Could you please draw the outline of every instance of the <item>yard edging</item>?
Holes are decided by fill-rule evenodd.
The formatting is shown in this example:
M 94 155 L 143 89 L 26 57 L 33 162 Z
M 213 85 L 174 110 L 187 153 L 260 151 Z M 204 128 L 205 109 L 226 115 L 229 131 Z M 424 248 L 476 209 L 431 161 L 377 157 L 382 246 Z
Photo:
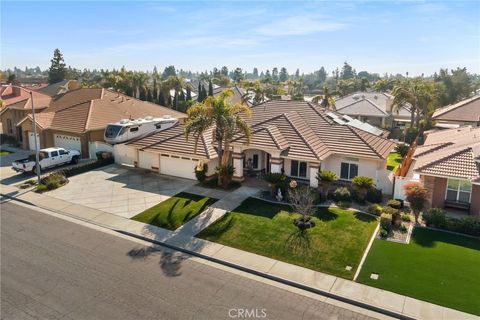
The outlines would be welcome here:
M 366 248 L 358 266 L 352 281 L 355 281 L 355 283 L 358 276 L 359 275 L 367 256 L 376 237 L 379 231 L 380 227 L 380 223 L 378 223 L 376 228 Z

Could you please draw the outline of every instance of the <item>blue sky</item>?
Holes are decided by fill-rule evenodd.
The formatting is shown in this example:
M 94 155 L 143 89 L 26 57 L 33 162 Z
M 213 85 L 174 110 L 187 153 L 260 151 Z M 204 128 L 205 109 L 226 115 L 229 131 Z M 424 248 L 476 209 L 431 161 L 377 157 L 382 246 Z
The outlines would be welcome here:
M 239 66 L 251 71 L 255 66 L 262 70 L 285 66 L 291 74 L 298 68 L 303 72 L 310 72 L 324 66 L 329 72 L 347 60 L 358 71 L 365 70 L 381 73 L 431 74 L 442 67 L 467 67 L 470 72 L 480 73 L 480 1 L 463 2 L 457 1 L 442 2 L 414 1 L 378 1 L 332 2 L 328 1 L 266 2 L 112 2 L 59 2 L 7 2 L 1 1 L 1 68 L 33 66 L 48 67 L 54 48 L 60 48 L 67 64 L 80 68 L 118 68 L 124 65 L 129 69 L 151 70 L 155 64 L 160 69 L 172 64 L 179 68 L 199 71 L 225 65 L 231 68 Z

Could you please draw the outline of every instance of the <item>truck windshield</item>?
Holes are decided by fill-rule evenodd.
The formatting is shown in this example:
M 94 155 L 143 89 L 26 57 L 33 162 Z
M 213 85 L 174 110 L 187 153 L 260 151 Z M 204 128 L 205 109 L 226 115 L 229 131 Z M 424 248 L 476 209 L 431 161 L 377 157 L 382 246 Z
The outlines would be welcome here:
M 124 126 L 112 125 L 108 125 L 106 128 L 105 133 L 105 137 L 108 138 L 115 138 L 119 133 L 123 127 Z

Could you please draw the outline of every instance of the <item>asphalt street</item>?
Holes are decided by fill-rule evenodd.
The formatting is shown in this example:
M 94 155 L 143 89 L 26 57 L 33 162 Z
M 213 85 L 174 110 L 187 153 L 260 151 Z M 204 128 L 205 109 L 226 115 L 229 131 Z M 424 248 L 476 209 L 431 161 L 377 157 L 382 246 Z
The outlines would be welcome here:
M 23 207 L 10 202 L 1 204 L 1 319 L 8 319 L 246 319 L 368 319 L 364 315 L 234 274 L 193 260 L 186 255 L 164 249 L 154 249 L 123 238 L 96 230 Z

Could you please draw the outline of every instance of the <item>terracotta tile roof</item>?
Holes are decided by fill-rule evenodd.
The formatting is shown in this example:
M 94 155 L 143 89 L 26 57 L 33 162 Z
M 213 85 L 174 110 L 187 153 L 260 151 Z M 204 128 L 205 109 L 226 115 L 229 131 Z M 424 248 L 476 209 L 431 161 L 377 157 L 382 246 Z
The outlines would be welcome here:
M 282 151 L 289 147 L 289 143 L 276 126 L 269 126 L 265 127 L 262 127 L 252 130 L 252 138 L 249 147 L 254 148 L 274 148 L 280 151 Z M 243 144 L 247 143 L 246 137 L 242 135 L 238 138 L 233 140 L 232 142 L 239 142 Z
M 16 109 L 31 109 L 31 104 L 30 95 L 28 91 L 21 90 L 19 95 L 14 95 L 12 91 L 12 87 L 8 87 L 2 92 L 1 99 L 3 102 L 2 110 L 8 107 Z M 32 91 L 34 100 L 34 105 L 36 109 L 46 108 L 50 104 L 51 98 L 45 94 L 39 93 L 35 91 Z
M 187 155 L 195 158 L 210 159 L 215 158 L 218 156 L 212 144 L 212 136 L 211 132 L 205 133 L 199 138 L 197 147 L 195 151 L 195 140 L 192 136 L 187 141 L 185 136 L 183 124 L 178 123 L 174 126 L 167 129 L 133 141 L 127 144 L 143 151 L 155 152 L 178 155 L 182 156 Z
M 302 144 L 305 145 L 305 137 L 310 145 L 307 150 L 311 150 L 312 146 L 318 153 L 313 156 L 319 158 L 325 158 L 330 153 L 335 153 L 353 156 L 376 158 L 381 158 L 385 159 L 393 148 L 395 143 L 386 139 L 347 125 L 342 125 L 335 122 L 330 118 L 322 108 L 304 101 L 290 101 L 272 100 L 252 107 L 253 114 L 252 118 L 248 120 L 253 129 L 259 125 L 267 126 L 281 122 L 278 117 L 285 114 L 290 114 L 293 110 L 302 121 L 290 126 L 277 127 L 289 142 L 290 146 L 301 148 Z M 302 128 L 309 131 L 301 136 L 296 128 Z M 290 140 L 296 135 L 298 136 L 295 142 Z M 287 137 L 286 131 L 290 133 Z M 303 152 L 299 150 L 300 156 Z
M 415 161 L 413 168 L 414 172 L 428 175 L 430 174 L 451 177 L 469 179 L 473 181 L 480 179 L 480 168 L 479 164 L 480 156 L 480 128 L 474 128 L 469 126 L 456 129 L 445 130 L 428 133 L 423 146 L 417 148 L 413 157 Z
M 372 101 L 368 99 L 361 99 L 348 105 L 338 108 L 336 108 L 337 112 L 350 115 L 374 116 L 379 117 L 387 117 L 390 115 L 386 111 L 382 109 Z
M 337 111 L 343 114 L 352 115 L 387 117 L 391 115 L 395 117 L 404 118 L 408 119 L 410 115 L 408 105 L 403 106 L 397 110 L 389 111 L 389 106 L 395 97 L 387 93 L 379 92 L 356 92 L 340 98 L 336 99 L 335 103 Z
M 442 121 L 448 121 L 471 122 L 480 121 L 480 95 L 476 96 L 463 100 L 455 104 L 449 105 L 442 108 L 437 109 L 434 113 L 432 117 L 433 120 Z
M 82 88 L 68 92 L 53 98 L 48 108 L 37 115 L 37 121 L 40 126 L 45 129 L 55 129 L 78 133 L 82 133 L 90 130 L 101 129 L 105 127 L 108 123 L 116 122 L 126 118 L 138 118 L 147 116 L 160 117 L 167 115 L 179 118 L 185 118 L 186 114 L 148 102 L 138 100 L 119 93 L 103 89 Z M 31 118 L 30 114 L 27 118 Z

